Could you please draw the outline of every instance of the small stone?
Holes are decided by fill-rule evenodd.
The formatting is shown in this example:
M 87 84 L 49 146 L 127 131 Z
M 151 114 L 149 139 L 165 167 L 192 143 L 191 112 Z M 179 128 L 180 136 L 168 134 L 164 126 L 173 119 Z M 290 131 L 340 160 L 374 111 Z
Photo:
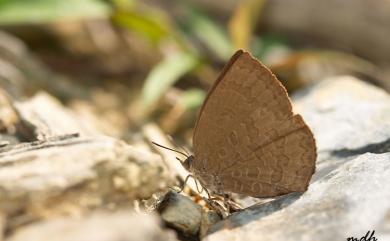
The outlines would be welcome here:
M 200 229 L 200 238 L 202 238 L 206 235 L 209 228 L 213 225 L 219 221 L 221 221 L 221 217 L 218 214 L 218 213 L 212 210 L 207 210 L 209 211 L 205 211 L 202 213 L 202 217 Z
M 158 209 L 161 214 L 162 219 L 170 226 L 183 233 L 184 234 L 194 236 L 199 232 L 201 222 L 202 214 L 202 210 L 201 206 L 192 201 L 191 199 L 175 192 L 169 192 L 166 196 L 164 201 L 160 205 Z

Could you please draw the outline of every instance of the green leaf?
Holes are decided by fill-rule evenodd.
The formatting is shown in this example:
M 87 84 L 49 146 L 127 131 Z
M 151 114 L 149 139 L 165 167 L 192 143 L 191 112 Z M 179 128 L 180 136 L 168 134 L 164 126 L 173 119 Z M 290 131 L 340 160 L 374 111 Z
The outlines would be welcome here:
M 172 43 L 184 51 L 189 51 L 190 47 L 187 40 L 178 29 L 171 15 L 169 15 L 158 7 L 154 7 L 135 0 L 115 0 L 115 7 L 116 11 L 113 15 L 112 18 L 115 23 L 125 28 L 132 30 L 145 38 L 158 47 L 163 48 L 167 42 Z
M 171 86 L 182 76 L 195 68 L 199 62 L 198 57 L 192 54 L 181 52 L 168 56 L 153 68 L 147 77 L 142 91 L 142 102 L 145 108 L 149 107 L 158 101 L 159 99 L 168 89 Z
M 54 21 L 59 19 L 68 18 L 72 19 L 77 18 L 109 16 L 107 15 L 111 12 L 109 6 L 102 1 L 94 0 L 32 0 L 0 0 L 0 24 L 40 23 Z
M 170 25 L 168 20 L 163 16 L 154 12 L 150 11 L 146 13 L 142 13 L 135 11 L 127 10 L 129 11 L 119 12 L 113 16 L 113 20 L 118 24 L 133 30 L 138 33 L 155 43 L 157 43 L 163 39 L 169 36 L 172 31 L 172 27 Z

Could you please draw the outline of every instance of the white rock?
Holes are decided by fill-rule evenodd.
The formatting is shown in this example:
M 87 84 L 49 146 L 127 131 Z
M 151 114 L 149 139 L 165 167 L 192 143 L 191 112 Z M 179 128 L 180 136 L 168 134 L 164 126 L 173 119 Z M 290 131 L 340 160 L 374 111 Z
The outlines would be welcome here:
M 341 76 L 324 80 L 313 87 L 302 91 L 293 96 L 294 104 L 294 110 L 302 115 L 307 123 L 313 131 L 316 139 L 319 152 L 345 149 L 356 149 L 374 143 L 382 142 L 390 139 L 390 95 L 384 90 L 350 76 Z
M 158 220 L 154 215 L 138 214 L 127 211 L 113 213 L 107 213 L 99 212 L 79 219 L 75 218 L 61 218 L 35 223 L 19 230 L 5 241 L 40 241 L 45 240 L 68 241 L 141 241 L 166 241 L 164 240 L 172 241 L 176 239 L 173 233 L 168 231 L 163 231 L 159 226 Z

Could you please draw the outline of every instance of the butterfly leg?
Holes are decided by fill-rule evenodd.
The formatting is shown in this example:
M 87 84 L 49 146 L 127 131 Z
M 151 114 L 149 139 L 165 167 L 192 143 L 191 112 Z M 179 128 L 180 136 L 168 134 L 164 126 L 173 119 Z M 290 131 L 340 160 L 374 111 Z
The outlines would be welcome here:
M 186 178 L 183 184 L 178 192 L 179 193 L 183 191 L 190 177 L 194 179 L 197 191 L 199 194 L 203 192 L 204 191 L 206 192 L 209 198 L 210 198 L 210 195 L 207 189 L 200 183 L 199 182 L 193 175 L 189 174 Z
M 198 180 L 193 177 L 193 178 L 195 182 L 196 188 L 198 192 L 199 193 L 203 192 L 204 188 L 205 189 L 202 185 L 198 183 Z M 199 186 L 198 186 L 199 184 L 202 189 L 200 190 Z
M 223 199 L 223 203 L 226 207 L 228 216 L 231 212 L 229 202 L 229 198 L 228 194 L 223 191 L 222 192 L 223 188 L 222 188 L 221 192 L 222 194 Z
M 219 175 L 216 175 L 214 181 L 217 191 L 217 193 L 221 195 L 223 199 L 223 205 L 226 207 L 227 211 L 226 209 L 228 216 L 230 213 L 230 209 L 228 204 L 226 200 L 227 200 L 226 195 L 226 193 L 224 191 L 223 184 L 219 177 L 217 176 Z
M 216 175 L 215 184 L 216 184 L 218 193 L 222 196 L 223 200 L 223 203 L 227 210 L 228 215 L 229 214 L 231 213 L 242 209 L 239 204 L 238 204 L 230 197 L 229 193 L 224 191 L 224 185 L 222 181 Z
M 206 188 L 203 187 L 203 189 L 206 193 L 208 197 L 208 199 L 211 199 L 211 196 L 209 192 Z
M 191 176 L 194 180 L 196 178 L 192 177 L 194 176 L 190 174 L 185 178 L 184 182 L 181 187 L 179 191 L 177 192 L 180 193 L 184 190 L 184 189 L 186 185 L 186 184 Z

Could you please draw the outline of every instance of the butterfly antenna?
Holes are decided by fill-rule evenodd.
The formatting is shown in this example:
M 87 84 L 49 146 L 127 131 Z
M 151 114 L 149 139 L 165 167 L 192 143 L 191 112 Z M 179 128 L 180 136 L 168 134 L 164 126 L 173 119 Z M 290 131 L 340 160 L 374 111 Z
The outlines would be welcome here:
M 187 158 L 190 156 L 180 151 L 175 150 L 161 145 L 154 142 L 152 142 L 153 144 L 162 148 L 175 152 L 180 154 L 186 157 Z
M 167 135 L 168 139 L 176 146 L 179 146 L 180 149 L 183 150 L 184 153 L 188 156 L 190 156 L 189 152 L 182 146 L 181 145 L 177 145 L 177 143 L 175 143 L 174 139 L 171 137 L 173 136 Z
M 183 162 L 180 158 L 176 157 L 176 158 L 180 163 L 184 163 Z
M 186 156 L 190 156 L 189 152 L 186 150 L 187 149 L 182 146 L 180 146 L 181 150 L 184 150 L 182 151 L 188 155 Z

